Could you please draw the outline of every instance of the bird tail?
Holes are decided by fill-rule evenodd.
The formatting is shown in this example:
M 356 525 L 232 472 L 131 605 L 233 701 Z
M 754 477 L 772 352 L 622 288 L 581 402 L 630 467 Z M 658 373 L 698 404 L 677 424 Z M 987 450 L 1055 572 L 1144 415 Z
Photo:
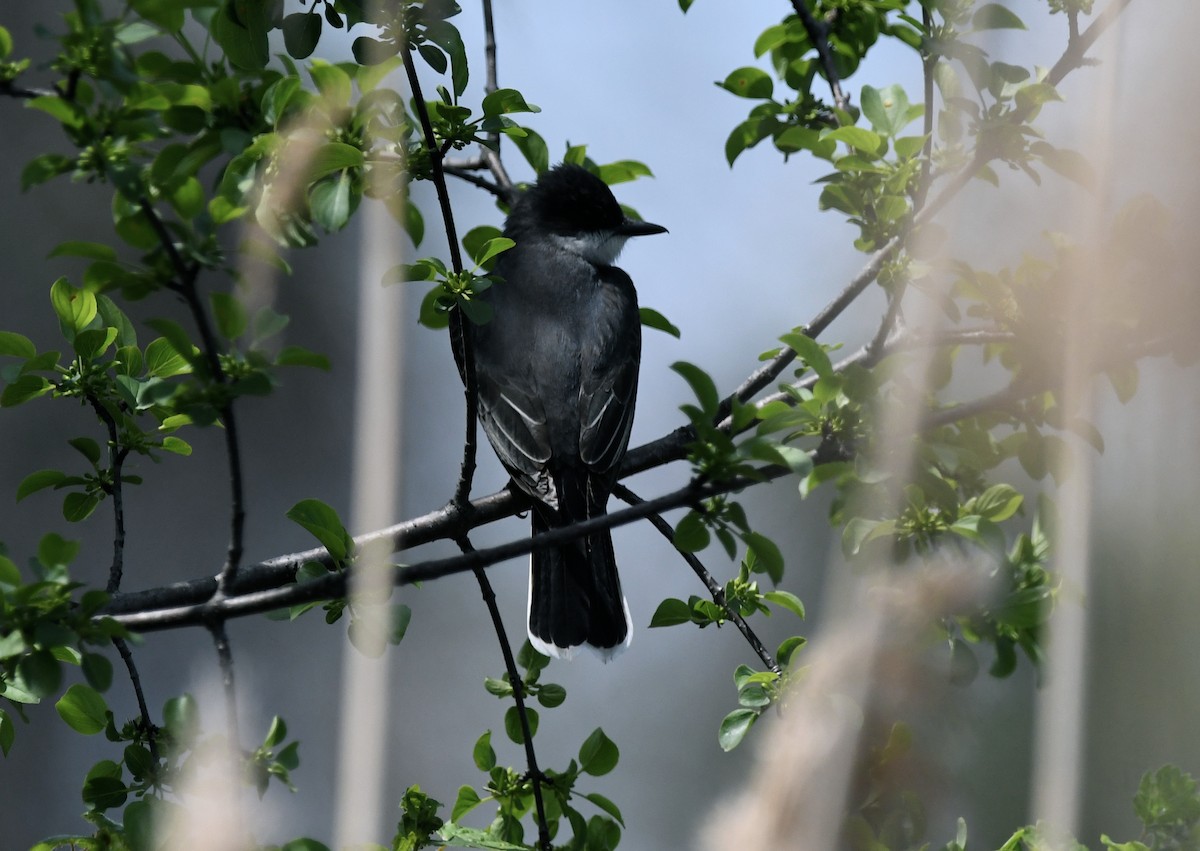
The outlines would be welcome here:
M 570 660 L 581 646 L 589 646 L 608 662 L 630 645 L 632 634 L 628 605 L 622 593 L 610 533 L 605 530 L 558 547 L 541 549 L 532 553 L 529 590 L 528 635 L 533 648 L 546 655 Z M 535 535 L 561 524 L 548 509 L 537 507 L 532 512 L 532 530 Z M 604 505 L 593 506 L 586 516 L 599 516 L 605 513 Z

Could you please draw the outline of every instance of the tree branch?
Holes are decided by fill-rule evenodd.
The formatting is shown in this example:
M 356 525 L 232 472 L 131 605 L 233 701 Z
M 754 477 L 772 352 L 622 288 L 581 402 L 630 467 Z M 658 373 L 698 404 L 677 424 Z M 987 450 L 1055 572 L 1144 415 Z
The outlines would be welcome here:
M 469 504 L 470 491 L 476 466 L 477 434 L 477 397 L 475 385 L 474 366 L 469 339 L 463 328 L 464 318 L 460 310 L 456 309 L 451 313 L 450 332 L 452 350 L 464 383 L 466 418 L 464 446 L 459 480 L 454 493 L 453 504 L 464 510 Z M 449 245 L 452 269 L 457 276 L 464 271 L 443 165 L 444 156 L 437 145 L 435 133 L 423 97 L 419 79 L 406 40 L 400 39 L 401 54 L 414 104 L 422 130 L 425 148 L 430 159 L 431 171 Z
M 226 386 L 228 381 L 219 359 L 220 348 L 196 286 L 199 268 L 185 261 L 175 246 L 173 237 L 149 200 L 144 196 L 138 199 L 139 207 L 156 234 L 178 278 L 172 288 L 185 302 L 200 335 L 204 357 L 213 381 L 219 385 Z M 244 549 L 245 502 L 239 437 L 232 402 L 224 399 L 217 408 L 223 428 L 230 482 L 231 502 L 230 537 L 225 560 L 218 581 L 218 593 L 226 593 L 236 579 Z
M 705 585 L 715 603 L 724 610 L 729 620 L 734 623 L 752 649 L 767 668 L 780 675 L 781 670 L 774 658 L 741 615 L 729 605 L 723 588 L 695 555 L 678 548 L 675 542 L 674 530 L 660 514 L 655 513 L 647 516 L 653 526 L 666 538 Z M 613 494 L 631 505 L 636 505 L 646 502 L 625 486 L 618 484 L 613 488 Z
M 827 37 L 829 28 L 828 24 L 816 20 L 807 6 L 806 0 L 792 0 L 792 5 L 817 52 L 830 87 L 835 105 L 838 109 L 844 110 L 847 104 L 847 99 L 842 90 Z
M 523 735 L 523 744 L 535 803 L 536 817 L 539 835 L 538 847 L 544 851 L 551 851 L 551 842 L 542 791 L 543 774 L 539 768 L 533 743 L 533 731 L 530 725 L 525 703 L 525 684 L 515 661 L 491 583 L 482 567 L 476 567 L 472 571 L 480 587 L 483 599 L 488 609 L 502 653 Z M 464 554 L 476 552 L 466 536 L 458 538 L 458 545 Z
M 136 666 L 131 652 L 126 641 L 119 637 L 113 639 L 113 643 L 125 665 L 132 684 L 139 709 L 140 722 L 145 730 L 147 738 L 147 746 L 155 767 L 159 764 L 160 757 L 157 745 L 157 729 L 152 720 L 145 697 L 138 670 Z

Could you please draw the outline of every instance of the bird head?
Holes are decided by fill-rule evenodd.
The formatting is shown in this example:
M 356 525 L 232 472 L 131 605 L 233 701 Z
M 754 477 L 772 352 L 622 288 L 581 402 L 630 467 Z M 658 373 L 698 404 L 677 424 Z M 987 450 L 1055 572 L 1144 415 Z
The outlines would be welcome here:
M 580 256 L 594 264 L 604 266 L 613 264 L 629 237 L 667 232 L 667 228 L 627 217 L 608 186 L 599 178 L 581 166 L 573 164 L 561 164 L 542 174 L 534 185 L 518 200 L 509 217 L 508 230 L 519 243 L 522 237 L 537 236 L 546 238 L 563 250 Z

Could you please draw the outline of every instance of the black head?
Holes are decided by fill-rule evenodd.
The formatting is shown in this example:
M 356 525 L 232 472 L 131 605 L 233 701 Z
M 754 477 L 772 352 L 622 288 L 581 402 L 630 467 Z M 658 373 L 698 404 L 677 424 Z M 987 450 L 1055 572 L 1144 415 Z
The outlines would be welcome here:
M 518 232 L 532 229 L 558 236 L 575 236 L 587 233 L 607 233 L 626 237 L 666 232 L 663 227 L 630 219 L 625 215 L 609 187 L 599 178 L 581 166 L 563 163 L 542 174 L 534 185 L 528 189 L 515 205 L 509 218 L 509 229 Z

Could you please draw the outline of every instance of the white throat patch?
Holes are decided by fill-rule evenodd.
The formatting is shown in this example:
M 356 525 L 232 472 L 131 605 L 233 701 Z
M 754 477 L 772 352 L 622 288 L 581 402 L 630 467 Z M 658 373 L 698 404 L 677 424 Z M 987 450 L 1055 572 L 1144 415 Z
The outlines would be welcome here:
M 615 262 L 629 237 L 609 231 L 593 231 L 571 236 L 557 235 L 552 236 L 553 242 L 564 251 L 578 256 L 595 265 L 610 266 Z

